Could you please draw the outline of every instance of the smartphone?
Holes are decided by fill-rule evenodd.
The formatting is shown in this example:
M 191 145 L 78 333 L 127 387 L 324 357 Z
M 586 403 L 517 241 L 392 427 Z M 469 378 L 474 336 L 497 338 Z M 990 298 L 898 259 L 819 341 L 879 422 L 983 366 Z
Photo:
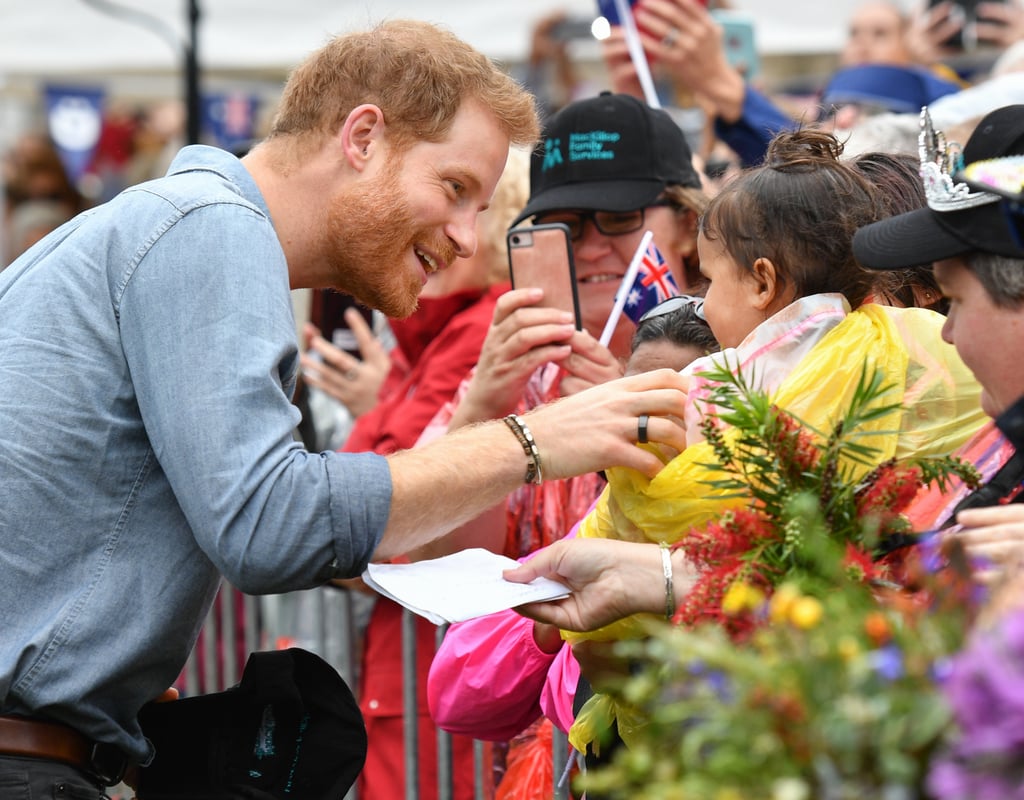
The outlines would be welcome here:
M 310 320 L 319 327 L 323 337 L 355 358 L 361 359 L 362 355 L 356 338 L 344 318 L 345 311 L 351 307 L 357 310 L 372 330 L 373 326 L 373 310 L 359 304 L 353 297 L 331 289 L 319 289 L 313 291 Z
M 960 30 L 942 43 L 946 47 L 971 52 L 983 43 L 978 40 L 976 30 L 977 16 L 977 8 L 980 2 L 1005 2 L 1005 0 L 953 0 L 951 16 L 955 14 L 961 18 L 963 23 Z M 929 0 L 928 5 L 930 9 L 948 0 Z
M 589 39 L 593 38 L 592 28 L 594 20 L 592 18 L 576 17 L 569 17 L 558 22 L 552 27 L 550 34 L 553 39 L 560 41 L 570 41 L 580 39 Z
M 741 73 L 747 81 L 758 76 L 760 69 L 760 61 L 755 41 L 753 20 L 743 14 L 726 10 L 715 10 L 710 13 L 723 28 L 723 44 L 727 61 Z
M 513 288 L 540 287 L 544 292 L 544 298 L 539 305 L 561 309 L 572 314 L 577 330 L 582 330 L 582 326 L 570 233 L 566 225 L 559 223 L 549 223 L 515 228 L 506 233 L 511 283 Z

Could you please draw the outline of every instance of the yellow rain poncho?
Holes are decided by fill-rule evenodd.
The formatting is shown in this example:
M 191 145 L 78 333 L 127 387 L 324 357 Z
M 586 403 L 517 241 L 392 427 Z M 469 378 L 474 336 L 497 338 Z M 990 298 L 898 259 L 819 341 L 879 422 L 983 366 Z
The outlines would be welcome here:
M 979 403 L 980 388 L 951 346 L 941 341 L 942 316 L 919 309 L 899 309 L 870 304 L 844 316 L 845 303 L 832 294 L 801 299 L 787 310 L 794 318 L 790 332 L 805 323 L 800 315 L 831 301 L 840 321 L 828 329 L 813 346 L 795 347 L 800 357 L 769 390 L 775 403 L 819 431 L 828 431 L 847 409 L 866 365 L 883 371 L 882 385 L 895 387 L 878 400 L 881 405 L 902 404 L 902 415 L 890 414 L 874 423 L 873 434 L 862 441 L 878 450 L 877 464 L 891 458 L 948 456 L 988 421 Z M 653 479 L 626 467 L 608 470 L 609 484 L 594 510 L 582 521 L 578 536 L 672 543 L 743 500 L 721 498 L 705 482 L 715 475 L 706 465 L 715 461 L 710 445 L 703 441 L 693 444 L 669 462 Z M 582 709 L 570 734 L 570 741 L 580 751 L 616 718 L 621 736 L 628 746 L 632 729 L 641 724 L 628 709 L 617 708 L 610 697 L 597 694 Z M 563 632 L 566 641 L 623 639 L 641 635 L 637 618 L 627 618 L 589 634 Z M 761 374 L 760 367 L 769 365 L 773 341 L 746 350 L 755 354 L 743 363 L 744 374 Z M 858 467 L 863 475 L 871 468 Z

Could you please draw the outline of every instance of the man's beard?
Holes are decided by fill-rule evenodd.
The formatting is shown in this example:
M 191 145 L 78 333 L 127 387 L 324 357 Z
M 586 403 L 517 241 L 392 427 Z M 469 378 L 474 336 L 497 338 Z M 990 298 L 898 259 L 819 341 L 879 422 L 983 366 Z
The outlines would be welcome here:
M 398 159 L 390 163 L 372 183 L 360 182 L 331 198 L 327 216 L 327 229 L 325 258 L 332 267 L 338 289 L 351 295 L 365 305 L 379 310 L 388 317 L 405 318 L 416 310 L 422 285 L 419 275 L 407 267 L 406 260 L 416 241 L 424 244 L 448 264 L 455 256 L 450 241 L 437 242 L 432 232 L 416 230 L 398 180 L 402 162 Z

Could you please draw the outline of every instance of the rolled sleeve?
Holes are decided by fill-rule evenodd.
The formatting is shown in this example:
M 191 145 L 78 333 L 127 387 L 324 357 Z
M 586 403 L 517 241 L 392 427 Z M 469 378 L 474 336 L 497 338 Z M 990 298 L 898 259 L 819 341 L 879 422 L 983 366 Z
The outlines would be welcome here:
M 336 560 L 331 566 L 334 573 L 331 577 L 354 577 L 362 573 L 380 542 L 389 516 L 392 488 L 390 469 L 385 458 L 375 454 L 332 454 L 327 454 L 327 470 L 330 483 L 330 504 L 335 540 Z

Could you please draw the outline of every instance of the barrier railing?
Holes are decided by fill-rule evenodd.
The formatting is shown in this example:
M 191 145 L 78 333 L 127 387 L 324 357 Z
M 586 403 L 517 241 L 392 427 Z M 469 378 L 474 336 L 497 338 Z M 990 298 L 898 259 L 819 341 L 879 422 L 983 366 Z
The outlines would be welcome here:
M 316 589 L 304 594 L 301 610 L 288 614 L 273 606 L 289 595 L 261 598 L 245 595 L 224 583 L 205 622 L 196 646 L 183 672 L 180 687 L 185 695 L 195 695 L 224 690 L 237 683 L 248 654 L 253 651 L 293 645 L 315 652 L 334 666 L 355 693 L 357 684 L 358 627 L 355 623 L 351 593 L 332 589 Z M 403 620 L 403 683 L 405 762 L 405 776 L 416 776 L 419 748 L 416 714 L 415 633 L 415 615 L 406 610 Z M 453 784 L 450 736 L 442 731 L 438 739 L 438 800 L 453 800 Z M 569 800 L 568 787 L 557 785 L 568 760 L 568 744 L 565 735 L 556 730 L 553 736 L 552 761 L 555 784 L 552 800 Z M 475 800 L 490 800 L 488 773 L 492 768 L 484 754 L 489 752 L 480 741 L 474 743 L 474 774 Z M 416 781 L 407 781 L 404 800 L 419 800 L 421 793 Z M 354 786 L 344 800 L 360 800 Z M 438 628 L 437 642 L 442 641 L 444 630 Z

